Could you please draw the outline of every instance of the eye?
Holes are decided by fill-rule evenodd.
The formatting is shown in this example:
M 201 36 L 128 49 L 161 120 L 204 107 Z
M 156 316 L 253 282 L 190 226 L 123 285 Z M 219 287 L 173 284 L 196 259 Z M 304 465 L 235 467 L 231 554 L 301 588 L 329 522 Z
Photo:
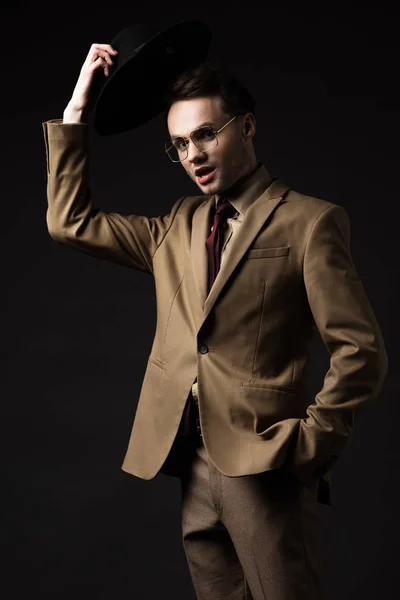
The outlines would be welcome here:
M 196 135 L 196 139 L 200 141 L 208 141 L 214 138 L 214 133 L 211 127 L 205 127 L 198 130 L 197 129 Z
M 173 139 L 173 144 L 177 150 L 182 150 L 186 148 L 186 143 L 184 139 L 182 138 L 178 138 L 174 140 Z

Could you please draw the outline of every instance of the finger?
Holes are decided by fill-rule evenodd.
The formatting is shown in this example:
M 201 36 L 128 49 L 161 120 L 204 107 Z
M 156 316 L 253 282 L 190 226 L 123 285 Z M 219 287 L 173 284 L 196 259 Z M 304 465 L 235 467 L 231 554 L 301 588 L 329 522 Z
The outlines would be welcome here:
M 107 62 L 101 57 L 97 57 L 97 59 L 92 62 L 89 66 L 88 68 L 92 71 L 94 71 L 98 69 L 99 68 L 103 68 L 105 72 L 108 76 L 110 67 Z
M 109 65 L 112 65 L 113 64 L 113 60 L 112 59 L 107 52 L 108 51 L 101 50 L 97 50 L 97 52 L 93 55 L 92 60 L 96 60 L 96 56 L 102 57 Z
M 101 58 L 109 64 L 113 64 L 113 62 L 111 58 L 106 51 L 99 50 L 93 55 L 92 60 L 94 61 L 98 59 L 96 58 Z
M 94 43 L 96 44 L 92 44 L 92 47 L 98 48 L 102 50 L 104 50 L 115 53 L 118 53 L 118 51 L 113 48 L 110 44 L 100 44 Z
M 97 54 L 103 56 L 111 54 L 115 57 L 118 53 L 118 51 L 114 49 L 111 45 L 107 44 L 92 44 L 89 54 L 92 52 L 92 55 Z
M 102 65 L 104 68 L 104 73 L 107 77 L 109 75 L 110 71 L 110 67 L 107 62 L 103 59 L 103 65 Z
M 92 44 L 89 51 L 85 61 L 86 64 L 89 64 L 96 60 L 97 56 L 105 56 L 107 53 L 107 49 L 108 49 L 113 52 L 114 57 L 119 52 L 115 50 L 110 45 L 106 44 Z

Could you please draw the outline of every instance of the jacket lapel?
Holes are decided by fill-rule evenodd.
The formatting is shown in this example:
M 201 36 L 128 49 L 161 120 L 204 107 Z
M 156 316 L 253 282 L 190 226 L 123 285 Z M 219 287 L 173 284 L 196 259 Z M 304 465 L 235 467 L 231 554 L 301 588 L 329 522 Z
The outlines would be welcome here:
M 284 195 L 289 188 L 283 181 L 277 179 L 254 201 L 247 211 L 245 221 L 229 244 L 228 248 L 229 256 L 223 263 L 208 296 L 207 296 L 208 262 L 207 252 L 205 244 L 211 224 L 210 219 L 210 213 L 215 199 L 214 195 L 200 206 L 194 214 L 192 223 L 191 256 L 194 277 L 201 306 L 204 312 L 204 320 L 208 315 L 232 273 L 262 227 L 273 211 L 281 201 Z

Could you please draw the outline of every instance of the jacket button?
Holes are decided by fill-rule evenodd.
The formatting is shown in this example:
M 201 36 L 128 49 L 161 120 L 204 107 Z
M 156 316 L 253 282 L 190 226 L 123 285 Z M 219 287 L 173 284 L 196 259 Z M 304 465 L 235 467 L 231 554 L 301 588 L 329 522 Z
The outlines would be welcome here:
M 200 345 L 199 343 L 198 349 L 201 354 L 204 354 L 208 352 L 209 350 L 208 346 L 206 344 L 202 343 Z

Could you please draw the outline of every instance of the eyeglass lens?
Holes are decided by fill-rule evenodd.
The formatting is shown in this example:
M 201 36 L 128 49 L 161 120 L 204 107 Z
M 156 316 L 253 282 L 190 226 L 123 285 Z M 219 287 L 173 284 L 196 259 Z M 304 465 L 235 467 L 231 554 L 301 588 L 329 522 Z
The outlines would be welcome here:
M 208 151 L 217 145 L 217 139 L 212 128 L 207 126 L 195 130 L 191 134 L 191 138 L 196 147 L 201 151 Z M 171 158 L 175 161 L 182 161 L 188 156 L 188 142 L 183 138 L 176 138 L 168 148 L 168 152 Z

